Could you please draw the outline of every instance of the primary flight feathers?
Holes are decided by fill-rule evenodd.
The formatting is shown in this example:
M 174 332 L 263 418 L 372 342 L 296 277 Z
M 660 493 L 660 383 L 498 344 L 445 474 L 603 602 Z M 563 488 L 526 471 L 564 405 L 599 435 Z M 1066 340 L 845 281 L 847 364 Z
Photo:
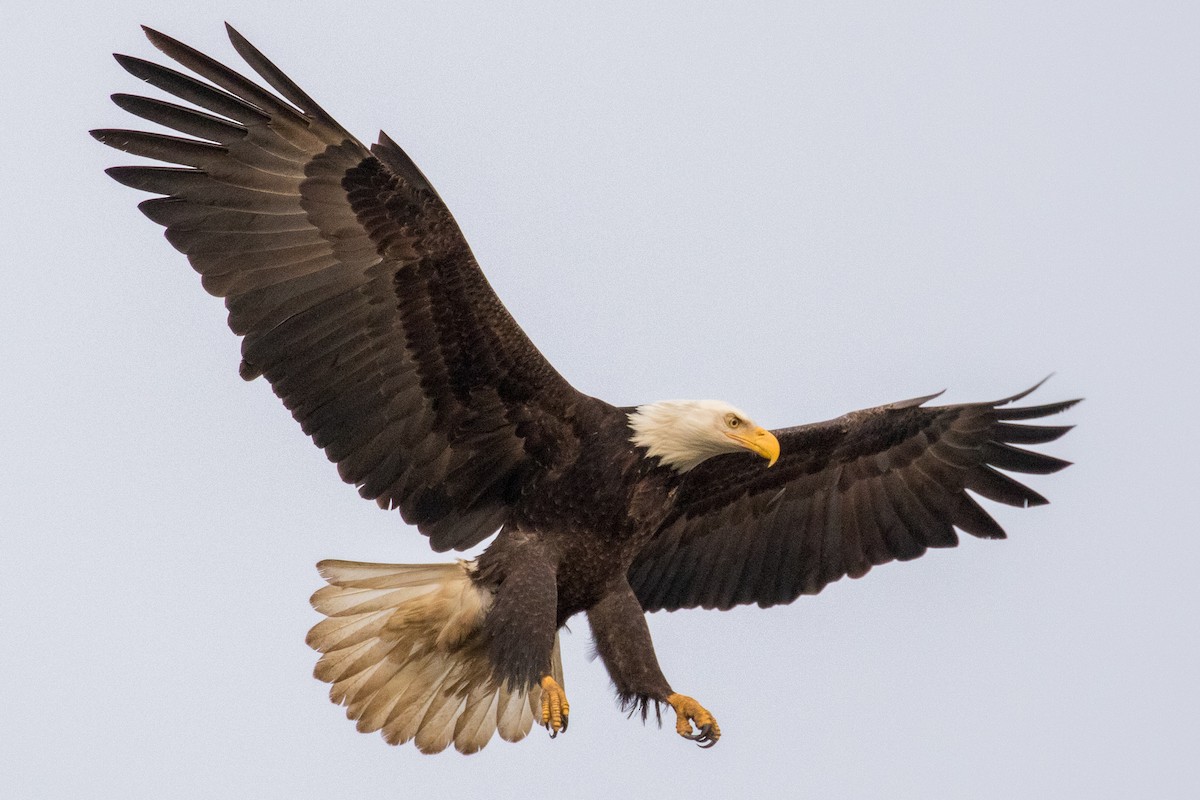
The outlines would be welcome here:
M 492 291 L 448 209 L 420 170 L 386 134 L 369 149 L 352 136 L 231 27 L 232 46 L 273 92 L 172 38 L 147 29 L 150 42 L 196 77 L 137 58 L 116 56 L 128 72 L 189 105 L 124 94 L 112 96 L 120 108 L 184 136 L 111 129 L 92 131 L 105 144 L 175 166 L 116 166 L 107 172 L 119 182 L 158 196 L 139 205 L 193 265 L 209 293 L 225 298 L 231 329 L 242 338 L 242 377 L 265 377 L 305 431 L 364 497 L 398 511 L 440 550 L 468 548 L 501 531 L 479 560 L 460 566 L 322 564 L 331 585 L 314 596 L 314 606 L 329 618 L 314 628 L 309 641 L 323 653 L 317 672 L 363 730 L 381 730 L 392 743 L 415 739 L 422 750 L 476 750 L 498 729 L 506 739 L 521 738 L 536 715 L 554 733 L 565 730 L 569 713 L 557 659 L 557 629 L 576 613 L 587 612 L 597 647 L 622 701 L 636 709 L 666 703 L 676 711 L 678 732 L 709 746 L 721 735 L 714 717 L 695 701 L 672 690 L 658 667 L 642 613 L 647 610 L 785 603 L 893 559 L 906 560 L 957 542 L 956 530 L 997 539 L 1005 532 L 967 492 L 1015 506 L 1040 505 L 1045 499 L 1004 472 L 1049 474 L 1068 463 L 1022 447 L 1054 441 L 1070 428 L 1024 424 L 1063 411 L 1076 401 L 1014 408 L 1026 392 L 1000 401 L 932 407 L 920 399 L 854 412 L 828 422 L 766 432 L 735 407 L 718 401 L 669 402 L 619 409 L 571 387 L 534 347 Z
M 232 330 L 243 337 L 243 377 L 265 376 L 304 429 L 338 466 L 341 477 L 384 507 L 396 507 L 441 550 L 469 548 L 502 525 L 517 477 L 529 464 L 530 441 L 516 432 L 523 423 L 553 429 L 576 393 L 533 347 L 493 293 L 448 211 L 405 153 L 385 138 L 369 150 L 338 125 L 231 27 L 230 40 L 249 64 L 295 108 L 208 57 L 160 33 L 146 31 L 154 45 L 216 86 L 140 59 L 118 55 L 119 63 L 138 78 L 220 116 L 155 100 L 117 95 L 117 103 L 134 114 L 208 141 L 121 130 L 93 132 L 106 145 L 184 167 L 114 167 L 107 172 L 122 184 L 167 196 L 142 202 L 141 211 L 166 228 L 167 239 L 190 259 L 208 292 L 225 298 Z

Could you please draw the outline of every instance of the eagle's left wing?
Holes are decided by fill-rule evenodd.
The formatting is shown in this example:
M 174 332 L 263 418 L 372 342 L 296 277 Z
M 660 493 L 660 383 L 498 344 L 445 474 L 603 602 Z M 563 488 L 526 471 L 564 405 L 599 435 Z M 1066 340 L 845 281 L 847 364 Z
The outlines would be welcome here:
M 1053 473 L 1070 463 L 1015 446 L 1051 442 L 1070 430 L 1070 426 L 1025 425 L 1020 421 L 1053 415 L 1074 405 L 1078 400 L 1028 407 L 1004 407 L 1029 391 L 997 402 L 925 407 L 928 397 L 855 412 L 830 421 L 775 431 L 782 447 L 779 462 L 769 471 L 755 455 L 730 454 L 709 459 L 688 474 L 678 493 L 676 511 L 632 565 L 628 578 L 645 611 L 697 607 L 725 609 L 754 602 L 764 607 L 794 601 L 800 594 L 814 594 L 842 576 L 860 577 L 876 564 L 916 558 L 932 547 L 956 546 L 956 528 L 982 538 L 1004 538 L 1003 529 L 966 491 L 1012 506 L 1045 505 L 1046 498 L 997 470 L 1037 474 Z

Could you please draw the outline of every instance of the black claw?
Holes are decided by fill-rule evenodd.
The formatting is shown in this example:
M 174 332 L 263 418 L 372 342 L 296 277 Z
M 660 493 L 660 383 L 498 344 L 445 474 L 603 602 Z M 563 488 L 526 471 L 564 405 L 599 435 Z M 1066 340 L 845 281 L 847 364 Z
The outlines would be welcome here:
M 545 729 L 550 732 L 550 738 L 555 739 L 559 733 L 565 733 L 568 727 L 569 717 L 564 715 L 562 718 L 562 722 L 561 726 L 558 730 L 554 730 L 549 722 L 545 723 L 544 724 Z
M 715 745 L 717 741 L 717 737 L 712 736 L 712 724 L 705 724 L 699 728 L 698 733 L 684 735 L 684 738 L 695 741 L 701 748 L 706 749 L 710 748 Z

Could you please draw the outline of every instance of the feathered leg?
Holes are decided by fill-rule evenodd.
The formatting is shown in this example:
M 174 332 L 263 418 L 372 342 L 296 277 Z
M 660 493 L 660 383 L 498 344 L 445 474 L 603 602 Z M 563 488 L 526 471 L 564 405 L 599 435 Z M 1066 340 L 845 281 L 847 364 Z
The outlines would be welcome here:
M 661 670 L 654 651 L 644 612 L 628 583 L 622 579 L 604 598 L 587 612 L 597 652 L 612 679 L 623 706 L 628 709 L 639 709 L 645 719 L 650 702 L 670 704 L 677 715 L 677 733 L 706 747 L 715 744 L 720 735 L 720 729 L 711 714 L 692 698 L 673 692 Z M 692 733 L 693 722 L 699 732 Z
M 507 686 L 522 690 L 534 687 L 541 688 L 541 723 L 555 736 L 568 726 L 569 706 L 562 686 L 561 666 L 557 665 L 554 652 L 557 630 L 557 601 L 556 570 L 554 564 L 537 539 L 517 534 L 507 541 L 498 541 L 480 560 L 480 579 L 485 585 L 495 584 L 495 601 L 484 623 L 488 639 L 488 651 L 494 675 Z

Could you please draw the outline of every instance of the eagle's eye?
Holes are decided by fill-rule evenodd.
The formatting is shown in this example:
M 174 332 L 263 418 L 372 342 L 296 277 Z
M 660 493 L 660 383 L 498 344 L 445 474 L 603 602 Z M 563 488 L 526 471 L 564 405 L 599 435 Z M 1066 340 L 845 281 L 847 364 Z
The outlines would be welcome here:
M 730 414 L 726 418 L 727 425 L 731 428 L 737 428 L 741 423 L 740 418 L 735 415 Z

